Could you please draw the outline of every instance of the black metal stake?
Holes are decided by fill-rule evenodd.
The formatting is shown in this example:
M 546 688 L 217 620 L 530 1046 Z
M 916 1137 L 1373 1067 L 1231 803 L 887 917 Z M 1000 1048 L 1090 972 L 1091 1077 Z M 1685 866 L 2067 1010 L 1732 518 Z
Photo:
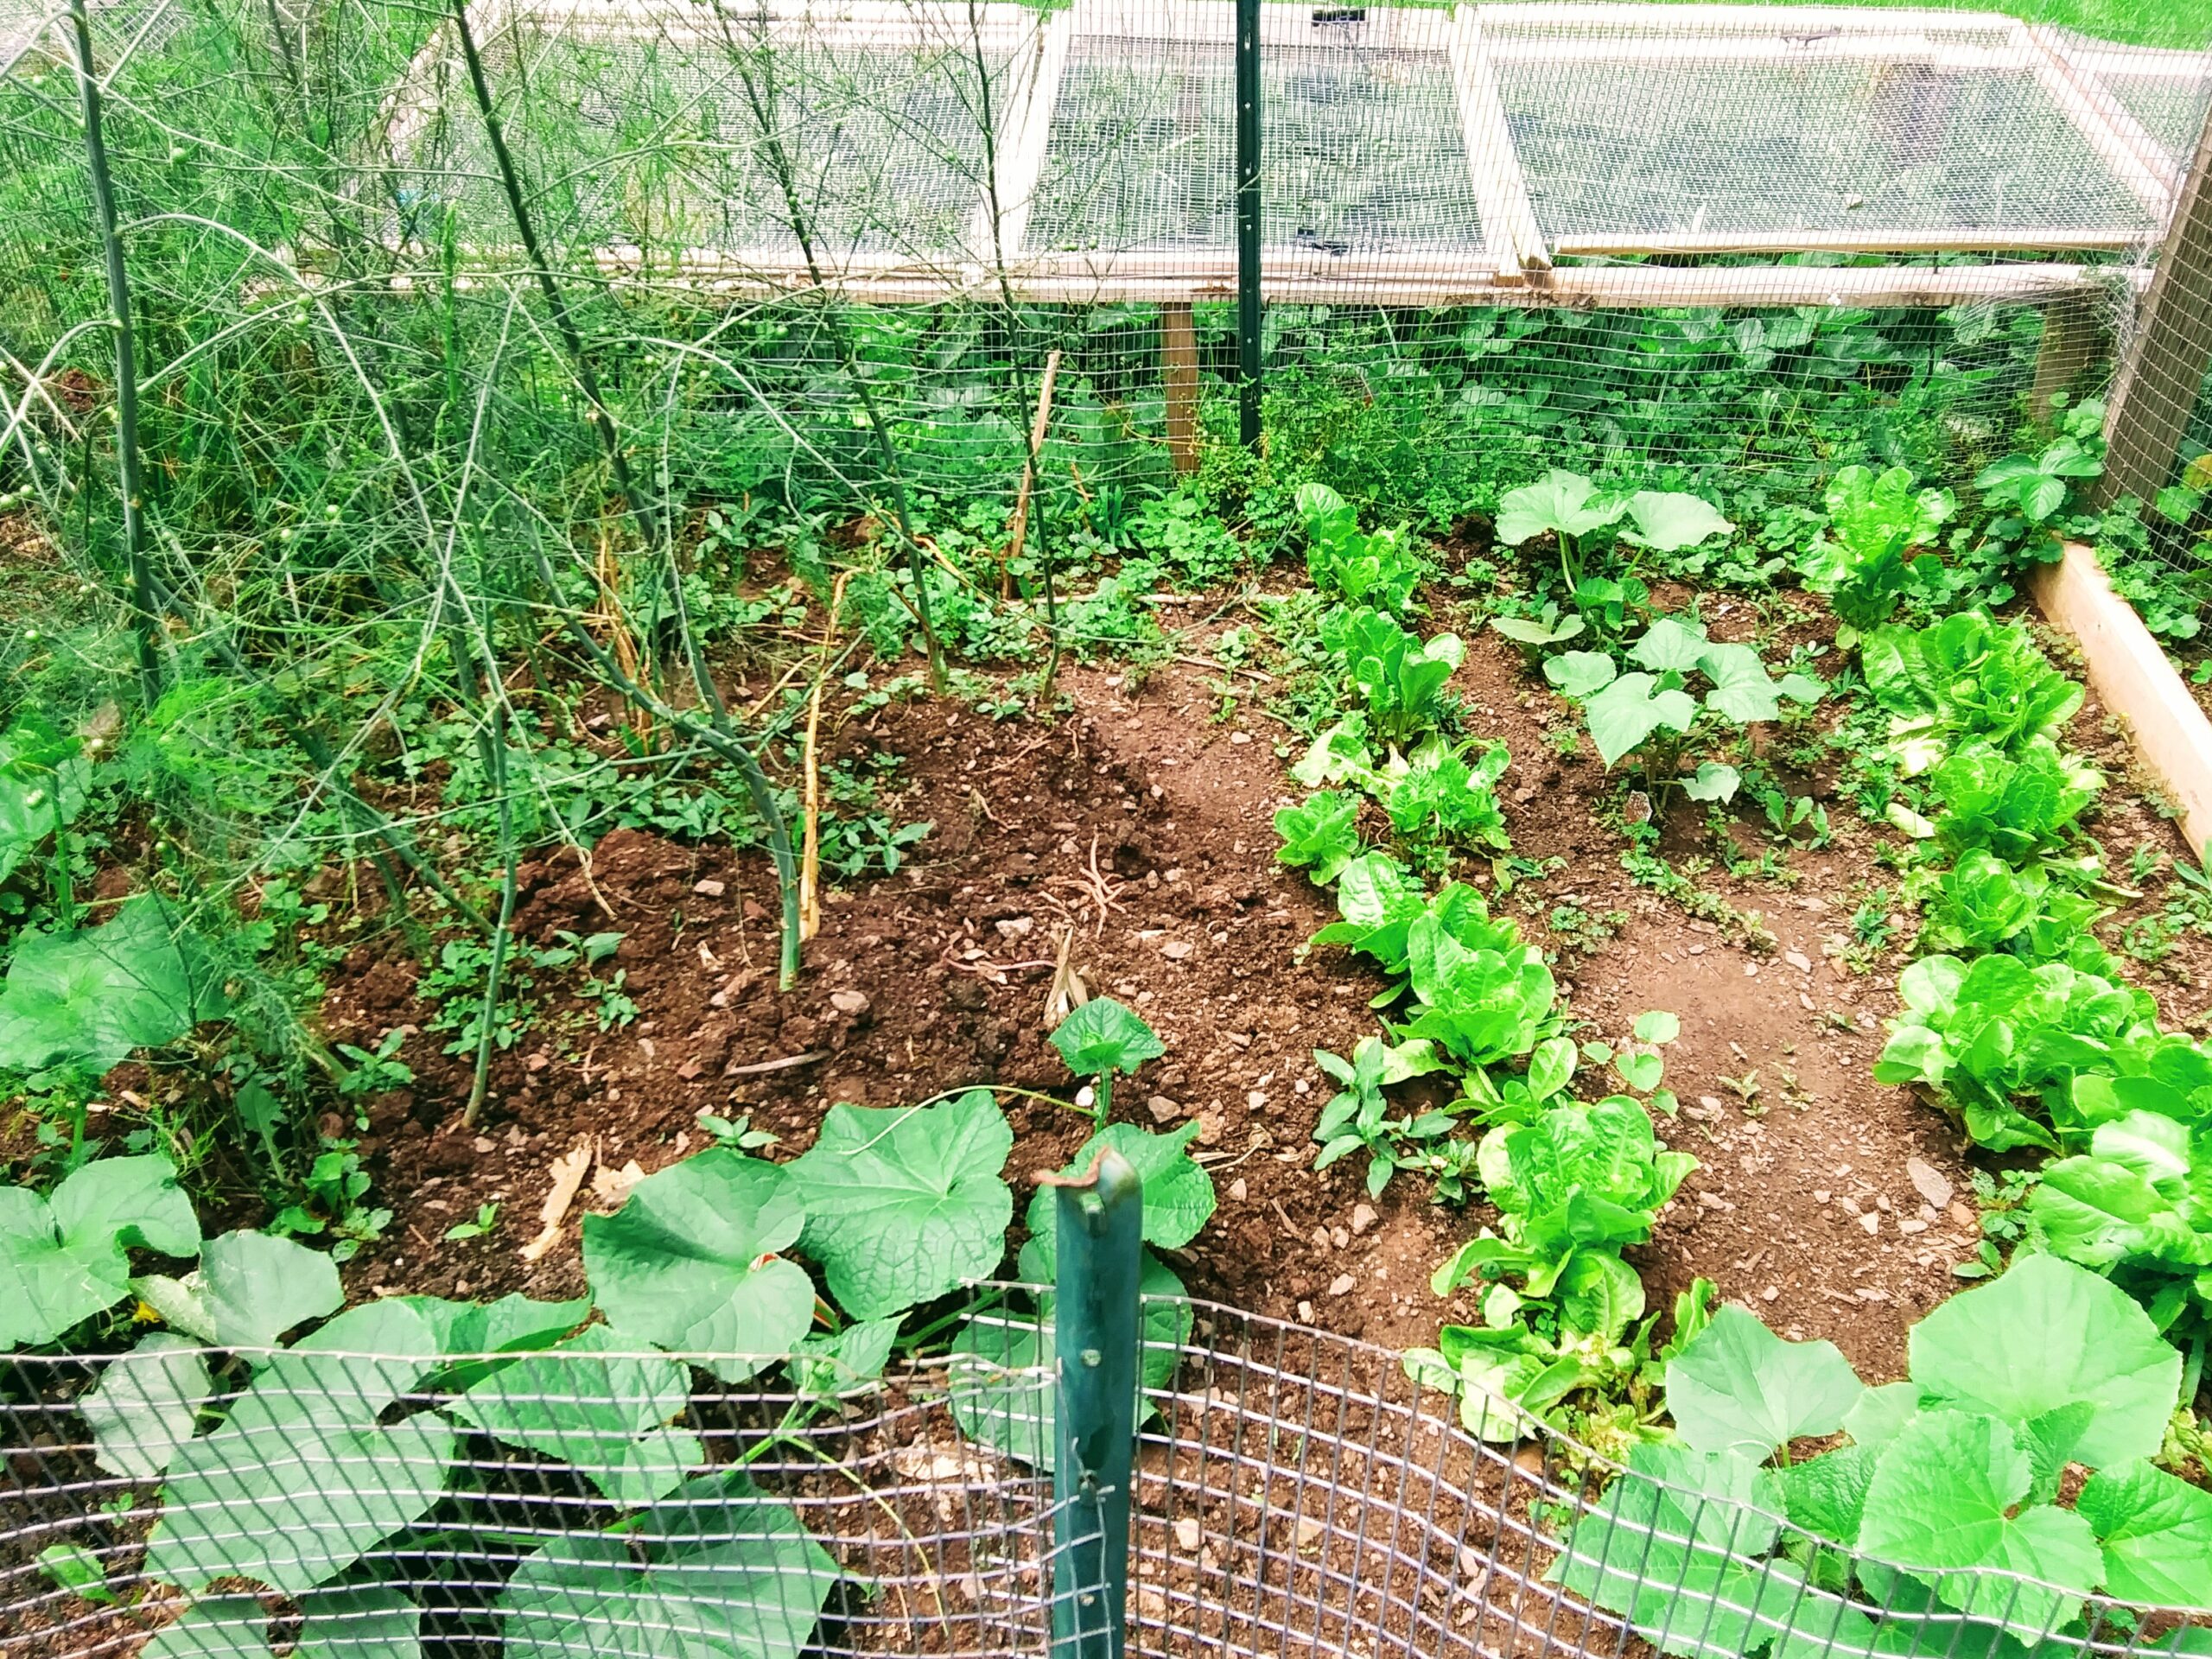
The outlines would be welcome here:
M 1262 206 L 1260 185 L 1261 99 L 1259 50 L 1260 0 L 1236 0 L 1237 188 L 1236 192 L 1239 294 L 1240 438 L 1246 448 L 1257 448 L 1261 439 L 1262 392 L 1261 273 Z

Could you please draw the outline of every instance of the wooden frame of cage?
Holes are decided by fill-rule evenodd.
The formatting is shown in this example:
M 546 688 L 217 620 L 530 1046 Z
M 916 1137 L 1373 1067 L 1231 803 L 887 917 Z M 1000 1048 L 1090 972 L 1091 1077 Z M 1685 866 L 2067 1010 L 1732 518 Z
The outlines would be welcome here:
M 1451 13 L 1393 9 L 1325 20 L 1363 47 L 1433 53 L 1449 70 L 1481 247 L 1342 255 L 1302 245 L 1269 245 L 1262 252 L 1262 294 L 1272 302 L 1431 306 L 1520 301 L 1593 307 L 1946 304 L 1995 298 L 2039 302 L 2113 283 L 2111 270 L 2050 259 L 1969 267 L 1827 268 L 1773 263 L 1723 267 L 1562 264 L 1580 259 L 1677 259 L 1823 253 L 1886 257 L 2139 252 L 2158 238 L 2180 185 L 2176 159 L 2134 120 L 2100 77 L 2116 73 L 2204 78 L 2212 64 L 2204 55 L 2095 47 L 1995 14 L 1815 7 L 1669 6 L 1533 0 L 1533 3 L 1459 6 Z M 2028 73 L 2144 212 L 2144 222 L 2097 226 L 1544 235 L 1497 80 L 1500 63 L 1650 60 L 1761 64 L 1907 61 Z M 995 122 L 996 191 L 982 188 L 965 215 L 968 248 L 938 257 L 844 253 L 822 270 L 823 283 L 857 299 L 911 303 L 1006 292 L 1039 301 L 1188 302 L 1234 293 L 1235 269 L 1229 250 L 1061 253 L 1026 245 L 1057 103 L 1073 43 L 1085 35 L 1228 44 L 1233 0 L 1083 0 L 1050 17 L 996 0 L 729 0 L 728 16 L 766 41 L 808 39 L 895 52 L 965 43 L 1009 54 L 1008 97 Z M 588 38 L 715 39 L 697 11 L 643 0 L 484 0 L 486 37 L 524 23 Z M 814 285 L 814 276 L 788 248 L 698 250 L 656 264 L 655 276 L 734 294 L 772 295 Z M 386 108 L 395 156 L 427 118 L 435 59 L 452 49 L 448 30 L 430 41 Z M 1276 3 L 1262 6 L 1262 45 L 1310 44 L 1325 21 L 1308 6 Z M 637 251 L 610 245 L 594 256 L 609 276 L 646 276 Z M 1584 31 L 1571 39 L 1529 40 L 1527 32 L 1548 27 Z

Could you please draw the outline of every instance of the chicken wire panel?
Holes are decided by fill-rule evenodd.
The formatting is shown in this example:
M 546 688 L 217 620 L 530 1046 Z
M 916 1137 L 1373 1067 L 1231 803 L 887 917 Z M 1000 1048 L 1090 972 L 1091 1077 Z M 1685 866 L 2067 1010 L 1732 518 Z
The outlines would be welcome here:
M 863 1382 L 819 1358 L 625 1353 L 591 1330 L 550 1354 L 218 1353 L 177 1342 L 123 1357 L 12 1357 L 0 1370 L 0 1629 L 20 1659 L 100 1659 L 137 1652 L 153 1631 L 162 1659 L 269 1659 L 272 1640 L 300 1658 L 798 1659 L 799 1655 L 1041 1656 L 1050 1646 L 1058 1532 L 1095 1537 L 1096 1507 L 1056 1502 L 1050 1472 L 1054 1381 L 1032 1292 L 1012 1287 L 953 1338 L 953 1353 Z M 2034 1621 L 2008 1611 L 2033 1586 L 2010 1573 L 1896 1574 L 1881 1602 L 1847 1602 L 1808 1580 L 1812 1540 L 1751 1506 L 1631 1473 L 1500 1407 L 1460 1412 L 1408 1381 L 1397 1354 L 1344 1338 L 1179 1298 L 1149 1308 L 1148 1376 L 1133 1478 L 1128 1642 L 1143 1658 L 1527 1659 L 1641 1652 L 1637 1637 L 1702 1659 L 1774 1652 L 1890 1659 L 2009 1649 L 1955 1608 L 1973 1603 L 2034 1643 Z M 2034 1648 L 2040 1659 L 2147 1652 L 2175 1618 L 2120 1618 L 2112 1602 L 2087 1598 L 2078 1629 Z
M 2043 50 L 2011 20 L 1928 12 L 1548 5 L 1484 8 L 1478 13 L 1535 215 L 1560 251 L 1726 251 L 1732 247 L 2126 247 L 2155 237 L 2159 189 L 2107 132 L 2091 128 Z
M 706 253 L 798 272 L 903 264 L 947 265 L 992 257 L 985 213 L 1001 146 L 1033 85 L 1039 19 L 1022 6 L 862 1 L 811 8 L 690 5 L 659 0 L 505 0 L 476 19 L 487 75 L 543 234 L 571 249 L 625 251 L 649 258 Z M 447 29 L 412 67 L 390 123 L 393 156 L 411 173 L 410 200 L 455 212 L 467 239 L 480 245 L 512 240 L 512 223 L 454 31 Z
M 2212 41 L 2201 50 L 2158 49 L 2115 46 L 2064 29 L 2037 30 L 2094 94 L 2110 100 L 2109 108 L 2129 134 L 2158 167 L 2176 176 L 2185 168 L 2212 102 Z
M 1278 4 L 1261 8 L 1262 238 L 1274 247 L 1339 254 L 1465 254 L 1481 251 L 1484 233 L 1469 175 L 1451 50 L 1452 23 L 1441 11 L 1340 10 Z M 1026 252 L 1179 251 L 1226 256 L 1236 247 L 1235 8 L 1215 0 L 1146 4 L 1078 0 L 1024 248 Z

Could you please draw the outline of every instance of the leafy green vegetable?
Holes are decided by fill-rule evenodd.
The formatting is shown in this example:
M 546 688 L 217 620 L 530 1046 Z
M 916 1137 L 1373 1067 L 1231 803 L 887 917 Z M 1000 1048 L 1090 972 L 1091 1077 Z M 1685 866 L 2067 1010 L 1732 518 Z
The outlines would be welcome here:
M 1529 1052 L 1551 1014 L 1557 988 L 1540 950 L 1527 944 L 1498 949 L 1487 938 L 1471 946 L 1459 937 L 1445 918 L 1431 910 L 1410 921 L 1405 939 L 1410 984 L 1419 1004 L 1411 1020 L 1396 1029 L 1397 1039 L 1428 1039 L 1467 1066 L 1481 1066 Z
M 1331 613 L 1322 622 L 1323 644 L 1343 663 L 1346 674 L 1364 696 L 1366 717 L 1378 739 L 1403 747 L 1436 725 L 1441 715 L 1445 686 L 1463 659 L 1465 648 L 1455 634 L 1440 634 L 1424 642 L 1402 627 L 1392 617 L 1370 607 Z
M 2083 1486 L 2075 1507 L 2101 1541 L 2105 1588 L 2113 1596 L 2154 1605 L 2212 1607 L 2212 1494 L 2139 1459 L 2101 1470 Z
M 63 1068 L 101 1075 L 139 1048 L 165 1045 L 182 1036 L 200 1020 L 223 1013 L 227 1003 L 205 946 L 174 920 L 163 901 L 144 893 L 127 900 L 110 920 L 95 928 L 64 933 L 29 932 L 19 942 L 0 996 L 0 1069 L 36 1076 Z
M 690 1381 L 683 1367 L 673 1360 L 626 1357 L 624 1344 L 605 1325 L 593 1325 L 556 1348 L 519 1358 L 474 1382 L 450 1408 L 451 1415 L 508 1445 L 535 1450 L 572 1465 L 601 1491 L 627 1507 L 650 1503 L 683 1481 L 685 1471 L 707 1460 L 696 1434 L 668 1426 L 689 1407 Z
M 1686 735 L 1702 711 L 1735 727 L 1778 718 L 1783 696 L 1803 703 L 1815 702 L 1827 689 L 1819 681 L 1796 672 L 1776 682 L 1755 651 L 1748 645 L 1710 641 L 1701 625 L 1666 615 L 1656 620 L 1626 652 L 1639 671 L 1623 673 L 1611 655 L 1599 652 L 1568 652 L 1545 662 L 1546 678 L 1562 694 L 1580 702 L 1601 759 L 1609 768 L 1661 732 Z M 1670 746 L 1649 765 L 1656 782 L 1672 782 L 1675 751 Z M 1690 674 L 1700 674 L 1710 683 L 1701 697 L 1688 689 Z
M 893 1110 L 836 1104 L 824 1116 L 815 1147 L 786 1167 L 792 1194 L 806 1213 L 799 1247 L 823 1266 L 830 1293 L 850 1317 L 866 1320 L 893 1315 L 993 1273 L 1001 1259 L 1013 1199 L 1001 1173 L 1013 1146 L 1013 1133 L 988 1090 L 975 1090 L 938 1106 Z
M 1815 542 L 1800 569 L 1809 588 L 1832 595 L 1832 605 L 1847 629 L 1856 632 L 1874 627 L 1892 614 L 1913 574 L 1937 563 L 1930 556 L 1908 563 L 1908 550 L 1930 542 L 1955 506 L 1949 492 L 1933 489 L 1915 490 L 1911 472 L 1896 466 L 1878 474 L 1866 467 L 1853 465 L 1840 471 L 1825 493 L 1834 536 Z
M 1363 1149 L 1370 1154 L 1366 1185 L 1370 1197 L 1379 1197 L 1399 1167 L 1419 1167 L 1427 1160 L 1421 1147 L 1449 1134 L 1458 1122 L 1448 1113 L 1435 1111 L 1391 1117 L 1382 1090 L 1392 1080 L 1392 1065 L 1402 1051 L 1373 1036 L 1362 1039 L 1350 1061 L 1325 1051 L 1314 1051 L 1316 1065 L 1342 1086 L 1323 1108 L 1311 1137 L 1319 1145 L 1313 1168 L 1325 1169 L 1351 1153 Z
M 1489 626 L 1532 653 L 1580 636 L 1586 627 L 1583 617 L 1573 613 L 1561 617 L 1557 601 L 1548 601 L 1536 617 L 1495 615 L 1489 620 Z
M 78 1168 L 44 1198 L 25 1187 L 0 1187 L 0 1280 L 12 1287 L 0 1300 L 0 1347 L 48 1343 L 120 1300 L 130 1287 L 129 1248 L 142 1248 L 175 1256 L 197 1254 L 201 1240 L 190 1203 L 177 1185 L 175 1167 L 164 1157 L 147 1155 L 101 1160 Z
M 1109 1117 L 1112 1079 L 1116 1071 L 1133 1075 L 1145 1061 L 1163 1056 L 1166 1050 L 1155 1032 L 1135 1012 L 1110 997 L 1096 997 L 1073 1008 L 1052 1032 L 1050 1040 L 1072 1073 L 1095 1077 L 1094 1119 L 1103 1127 Z
M 425 1411 L 387 1423 L 383 1414 L 436 1366 L 435 1332 L 414 1309 L 387 1302 L 355 1308 L 269 1362 L 219 1426 L 177 1450 L 162 1491 L 163 1509 L 149 1541 L 144 1571 L 152 1579 L 194 1589 L 232 1574 L 296 1595 L 336 1576 L 381 1541 L 427 1512 L 443 1490 L 455 1452 L 455 1433 L 436 1414 Z
M 790 1506 L 758 1492 L 742 1470 L 702 1474 L 633 1519 L 605 1531 L 563 1533 L 522 1559 L 497 1602 L 503 1651 L 512 1659 L 566 1659 L 581 1638 L 610 1659 L 798 1659 L 840 1573 Z
M 1978 954 L 2002 950 L 2031 965 L 2058 961 L 2106 979 L 2118 979 L 2118 969 L 2090 930 L 2105 912 L 2092 900 L 2052 880 L 2041 868 L 2016 869 L 1985 847 L 1961 854 L 1955 864 L 1938 879 L 1921 936 L 1922 946 L 1952 954 Z
M 1432 841 L 1504 849 L 1510 844 L 1493 786 L 1510 764 L 1510 753 L 1503 743 L 1491 743 L 1483 749 L 1471 767 L 1462 750 L 1425 745 L 1390 789 L 1386 807 L 1395 830 L 1417 845 Z
M 1734 1306 L 1716 1309 L 1704 1332 L 1682 1349 L 1667 1367 L 1668 1403 L 1683 1441 L 1700 1452 L 1732 1452 L 1759 1462 L 1801 1437 L 1833 1434 L 1863 1393 L 1863 1386 L 1839 1350 L 1827 1342 L 1785 1344 L 1754 1316 Z
M 611 1217 L 586 1216 L 582 1230 L 585 1268 L 600 1306 L 615 1329 L 672 1351 L 705 1355 L 699 1362 L 727 1382 L 742 1382 L 792 1350 L 811 1325 L 815 1289 L 803 1268 L 776 1254 L 797 1243 L 806 1218 L 785 1169 L 716 1147 L 651 1175 L 632 1188 L 621 1209 Z
M 1403 528 L 1381 530 L 1368 535 L 1358 531 L 1356 510 L 1328 486 L 1309 481 L 1300 487 L 1294 503 L 1308 538 L 1307 562 L 1310 576 L 1318 588 L 1339 594 L 1353 605 L 1373 605 L 1402 614 L 1410 607 L 1412 594 L 1424 573 L 1423 563 Z
M 2136 1110 L 2094 1126 L 2086 1153 L 2050 1164 L 2030 1196 L 2027 1209 L 2037 1243 L 2054 1255 L 2104 1274 L 2143 1305 L 2162 1332 L 2199 1338 L 2212 1327 L 2212 1122 L 2185 1122 L 2160 1111 Z
M 158 1479 L 181 1447 L 191 1438 L 199 1408 L 215 1390 L 205 1358 L 190 1339 L 159 1331 L 143 1337 L 134 1349 L 111 1361 L 103 1370 L 97 1386 L 80 1398 L 77 1408 L 94 1433 L 97 1460 L 105 1470 L 137 1480 Z
M 1186 1151 L 1200 1128 L 1195 1121 L 1171 1133 L 1154 1134 L 1128 1123 L 1111 1124 L 1084 1143 L 1062 1173 L 1071 1179 L 1087 1174 L 1099 1154 L 1109 1147 L 1128 1160 L 1139 1176 L 1141 1186 L 1143 1239 L 1149 1245 L 1178 1249 L 1193 1239 L 1215 1211 L 1216 1198 L 1211 1178 Z M 1046 1254 L 1034 1257 L 1025 1245 L 1021 1262 L 1023 1277 L 1048 1283 L 1058 1217 L 1053 1189 L 1039 1186 L 1025 1215 L 1033 1246 L 1042 1243 Z
M 1995 624 L 1984 611 L 1960 612 L 1920 630 L 1886 629 L 1867 639 L 1861 650 L 1867 687 L 1891 716 L 1892 746 L 1909 776 L 1926 770 L 1953 748 L 1972 741 L 1986 741 L 2008 753 L 2042 739 L 2055 740 L 2081 706 L 2085 690 L 2052 667 L 2023 623 Z
M 336 1268 L 328 1256 L 288 1240 L 250 1230 L 237 1230 L 208 1242 L 201 1252 L 199 1268 L 180 1280 L 149 1274 L 131 1281 L 131 1287 L 171 1327 L 218 1347 L 250 1350 L 272 1347 L 288 1329 L 337 1310 L 344 1300 Z
M 1963 745 L 1933 770 L 1930 783 L 1944 810 L 1934 820 L 1937 838 L 1954 856 L 1983 848 L 2017 868 L 2040 855 L 2064 850 L 2074 841 L 2077 817 L 2094 799 L 2102 782 L 2093 771 L 2070 764 L 2046 742 L 2030 743 L 2011 753 L 1984 741 Z
M 1277 852 L 1278 861 L 1287 867 L 1306 868 L 1313 882 L 1326 887 L 1360 854 L 1361 845 L 1357 826 L 1360 802 L 1356 796 L 1325 789 L 1309 797 L 1304 803 L 1281 807 L 1274 815 L 1274 826 L 1282 842 Z
M 1529 1296 L 1549 1295 L 1580 1252 L 1617 1252 L 1621 1246 L 1648 1242 L 1658 1211 L 1698 1163 L 1688 1154 L 1661 1149 L 1643 1107 L 1626 1096 L 1614 1096 L 1591 1105 L 1560 1104 L 1528 1123 L 1499 1125 L 1483 1137 L 1478 1166 L 1503 1218 L 1503 1238 L 1480 1237 L 1468 1241 L 1433 1276 L 1432 1287 L 1444 1296 L 1473 1276 L 1524 1275 Z
M 1948 955 L 1923 957 L 1901 974 L 1897 992 L 1904 1007 L 1872 1072 L 1878 1083 L 1923 1085 L 1961 1117 L 1976 1141 L 1999 1150 L 2027 1145 L 2058 1149 L 2051 1120 L 2071 1121 L 2071 1087 L 2077 1074 L 2134 1069 L 2127 1056 L 2145 1054 L 2162 1041 L 2150 996 L 2056 962 L 2031 967 L 2012 955 L 1993 954 L 1967 963 Z

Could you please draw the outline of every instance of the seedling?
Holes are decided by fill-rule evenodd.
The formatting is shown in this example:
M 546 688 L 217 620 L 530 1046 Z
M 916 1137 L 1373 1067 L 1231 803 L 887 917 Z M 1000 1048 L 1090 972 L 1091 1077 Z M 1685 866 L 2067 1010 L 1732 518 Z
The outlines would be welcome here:
M 442 1236 L 445 1242 L 463 1242 L 486 1236 L 495 1230 L 499 1207 L 498 1204 L 487 1202 L 480 1205 L 474 1219 L 458 1224 L 448 1229 Z
M 1117 1072 L 1133 1075 L 1144 1062 L 1164 1055 L 1166 1049 L 1155 1032 L 1131 1009 L 1109 996 L 1092 999 L 1072 1010 L 1052 1032 L 1050 1039 L 1073 1074 L 1093 1078 L 1094 1099 L 1091 1114 L 1101 1128 L 1110 1120 L 1112 1079 Z

